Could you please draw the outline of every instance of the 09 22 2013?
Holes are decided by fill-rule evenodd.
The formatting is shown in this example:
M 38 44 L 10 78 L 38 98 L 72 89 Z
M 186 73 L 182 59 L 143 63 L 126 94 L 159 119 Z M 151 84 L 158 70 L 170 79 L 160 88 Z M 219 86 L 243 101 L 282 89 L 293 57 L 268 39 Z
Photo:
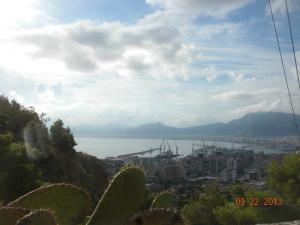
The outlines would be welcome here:
M 282 198 L 280 197 L 236 197 L 234 203 L 237 206 L 251 206 L 262 207 L 279 206 L 277 207 L 283 206 L 284 202 Z

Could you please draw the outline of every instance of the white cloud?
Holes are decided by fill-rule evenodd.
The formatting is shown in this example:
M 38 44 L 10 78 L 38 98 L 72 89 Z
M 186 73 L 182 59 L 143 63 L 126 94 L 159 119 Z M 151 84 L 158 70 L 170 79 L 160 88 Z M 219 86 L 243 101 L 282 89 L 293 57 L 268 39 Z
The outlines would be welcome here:
M 17 101 L 18 103 L 23 104 L 25 103 L 23 96 L 22 96 L 16 93 L 18 92 L 15 91 L 9 91 L 8 96 L 10 99 L 13 99 Z
M 146 0 L 147 3 L 153 5 L 161 7 L 166 10 L 175 11 L 173 12 L 188 14 L 192 16 L 203 15 L 213 16 L 214 17 L 221 18 L 234 11 L 248 4 L 254 0 L 213 0 L 215 1 L 207 0 Z
M 226 101 L 237 100 L 247 101 L 247 100 L 255 98 L 256 94 L 257 93 L 252 92 L 240 91 L 228 91 L 230 92 L 225 92 L 217 94 L 211 97 L 216 100 Z
M 241 35 L 242 27 L 241 29 L 242 24 L 225 22 L 226 23 L 221 23 L 208 25 L 198 26 L 194 26 L 195 32 L 194 31 L 195 36 L 200 38 L 203 40 L 210 40 L 217 37 L 232 39 L 232 38 L 236 39 L 237 37 L 241 37 L 242 33 Z
M 25 26 L 39 25 L 42 21 L 48 21 L 52 20 L 41 8 L 41 0 L 21 0 L 23 1 L 15 0 L 0 0 L 0 31 L 8 31 L 8 29 Z
M 283 111 L 281 105 L 282 105 L 282 101 L 279 99 L 278 99 L 274 101 L 262 101 L 258 103 L 252 105 L 244 106 L 246 107 L 241 107 L 233 111 L 233 114 L 239 116 L 244 115 L 248 113 L 255 112 L 259 112 L 278 111 Z
M 274 14 L 278 14 L 285 15 L 286 13 L 286 9 L 285 0 L 271 0 L 272 9 L 274 13 Z M 288 8 L 290 12 L 296 11 L 300 9 L 300 5 L 298 0 L 288 0 Z M 269 4 L 267 4 L 266 9 L 266 13 L 269 14 L 270 14 L 270 8 Z
M 236 109 L 235 108 L 232 112 L 234 116 L 241 116 L 247 114 L 247 113 L 263 111 L 266 112 L 271 111 L 286 112 L 291 113 L 292 111 L 289 99 L 286 90 L 265 89 L 263 90 L 257 91 L 256 94 L 251 95 L 252 100 L 248 100 L 242 105 Z M 300 99 L 300 95 L 299 95 L 298 91 L 296 92 L 292 92 L 292 99 L 295 112 L 299 114 L 300 109 L 300 105 L 298 103 Z
M 294 61 L 294 59 L 290 60 L 290 63 L 287 65 L 289 74 L 292 74 L 294 80 L 298 80 L 297 76 L 297 72 L 296 67 Z M 300 65 L 298 65 L 300 61 L 300 50 L 298 51 L 296 51 L 296 58 L 298 69 L 298 75 L 300 76 Z M 300 79 L 300 77 L 298 78 Z
M 80 22 L 64 26 L 53 26 L 24 32 L 17 35 L 16 39 L 21 42 L 23 46 L 27 46 L 32 48 L 27 53 L 37 61 L 43 59 L 54 61 L 63 62 L 68 70 L 83 72 L 93 72 L 102 73 L 108 70 L 114 71 L 119 77 L 131 75 L 157 77 L 166 77 L 170 78 L 175 77 L 184 77 L 188 67 L 193 58 L 193 48 L 183 42 L 180 32 L 176 29 L 171 28 L 158 25 L 147 26 L 137 25 L 128 26 L 120 23 L 110 23 L 96 24 L 89 22 Z
M 191 1 L 176 0 L 172 1 L 150 0 L 146 3 L 158 6 L 157 11 L 140 19 L 134 24 L 126 24 L 119 21 L 107 22 L 79 21 L 67 24 L 49 25 L 37 28 L 12 29 L 9 34 L 2 32 L 0 46 L 0 78 L 0 92 L 9 93 L 10 97 L 16 98 L 26 105 L 34 105 L 38 112 L 47 112 L 52 119 L 61 118 L 71 125 L 101 125 L 113 123 L 135 125 L 147 122 L 160 121 L 170 125 L 183 127 L 232 119 L 245 113 L 264 109 L 289 111 L 288 105 L 282 103 L 286 101 L 286 93 L 280 91 L 285 89 L 277 52 L 267 48 L 244 43 L 244 38 L 248 35 L 246 22 L 230 22 L 221 18 L 251 2 L 247 0 L 241 1 L 234 0 L 218 1 Z M 200 25 L 193 22 L 194 18 L 202 15 L 218 17 L 215 23 Z

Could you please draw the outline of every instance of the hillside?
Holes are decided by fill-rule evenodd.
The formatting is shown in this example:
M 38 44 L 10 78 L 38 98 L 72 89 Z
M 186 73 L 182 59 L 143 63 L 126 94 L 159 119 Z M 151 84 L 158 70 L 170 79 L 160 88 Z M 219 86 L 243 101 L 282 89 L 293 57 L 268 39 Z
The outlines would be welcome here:
M 40 160 L 36 163 L 37 167 L 41 170 L 42 174 L 42 178 L 44 182 L 55 183 L 70 183 L 84 188 L 90 193 L 92 198 L 93 204 L 97 203 L 104 192 L 108 184 L 108 176 L 105 169 L 104 163 L 96 157 L 81 152 L 77 152 L 71 155 L 60 153 L 51 154 L 46 158 Z
M 94 205 L 99 200 L 108 184 L 108 177 L 103 162 L 95 157 L 75 151 L 74 147 L 76 143 L 72 133 L 69 127 L 65 127 L 61 120 L 55 121 L 49 130 L 46 125 L 48 121 L 44 114 L 38 115 L 33 108 L 27 108 L 14 101 L 10 101 L 4 96 L 0 96 L 0 195 L 0 204 L 13 200 L 21 195 L 38 187 L 46 183 L 58 183 L 56 182 L 76 184 L 90 192 Z
M 235 136 L 254 137 L 276 137 L 285 136 L 296 135 L 296 131 L 294 123 L 292 114 L 287 113 L 275 112 L 257 112 L 248 114 L 238 119 L 233 120 L 227 123 L 218 123 L 205 125 L 201 126 L 197 126 L 186 128 L 182 128 L 170 127 L 165 125 L 161 123 L 155 123 L 147 124 L 128 130 L 127 133 L 128 136 L 143 137 L 155 137 L 178 136 L 184 136 L 182 137 L 199 135 L 206 136 Z M 299 124 L 300 124 L 300 117 L 298 114 L 296 117 Z

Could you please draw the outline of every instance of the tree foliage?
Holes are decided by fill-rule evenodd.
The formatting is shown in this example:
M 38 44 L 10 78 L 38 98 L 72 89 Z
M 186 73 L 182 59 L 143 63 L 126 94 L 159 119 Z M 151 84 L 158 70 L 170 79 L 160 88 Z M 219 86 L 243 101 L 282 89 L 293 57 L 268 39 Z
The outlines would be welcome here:
M 73 134 L 71 132 L 69 127 L 65 128 L 62 120 L 58 119 L 60 120 L 55 121 L 51 127 L 50 130 L 50 137 L 53 144 L 57 149 L 63 152 L 74 152 L 74 147 L 76 144 Z
M 229 202 L 224 206 L 218 207 L 214 210 L 214 214 L 217 220 L 220 225 L 248 225 L 262 223 L 272 223 L 284 221 L 289 221 L 299 219 L 300 212 L 298 208 L 288 204 L 283 203 L 283 206 L 264 206 L 264 200 L 267 196 L 269 198 L 273 196 L 275 197 L 274 193 L 270 191 L 259 191 L 258 190 L 251 192 L 247 193 L 246 192 L 244 196 L 249 204 L 253 198 L 259 198 L 260 202 L 259 206 L 236 206 L 233 202 Z
M 16 100 L 9 101 L 7 97 L 0 95 L 0 133 L 12 133 L 14 137 L 16 142 L 25 141 L 28 147 L 40 149 L 46 151 L 46 147 L 49 143 L 49 139 L 48 130 L 45 124 L 48 120 L 45 118 L 45 114 L 43 112 L 40 117 L 35 111 L 33 107 L 26 108 L 15 101 Z
M 27 108 L 21 105 L 14 100 L 10 101 L 7 97 L 0 95 L 0 203 L 10 201 L 31 190 L 39 186 L 41 174 L 38 168 L 38 163 L 40 159 L 47 158 L 52 155 L 55 149 L 66 152 L 74 151 L 73 148 L 76 144 L 73 136 L 69 128 L 64 128 L 61 120 L 56 121 L 51 128 L 51 134 L 52 140 L 50 141 L 49 133 L 46 124 L 49 120 L 44 113 L 38 115 L 32 106 Z
M 233 184 L 232 184 L 229 189 L 229 193 L 233 198 L 237 197 L 241 197 L 245 195 L 246 190 L 245 186 L 238 182 Z
M 250 225 L 255 224 L 262 221 L 262 212 L 260 212 L 258 208 L 252 207 L 246 207 L 236 206 L 232 204 L 227 204 L 226 206 L 218 207 L 214 210 L 214 214 L 216 218 L 216 219 L 220 225 Z
M 206 188 L 203 195 L 200 196 L 198 200 L 191 202 L 184 206 L 182 210 L 182 214 L 184 219 L 187 224 L 192 225 L 213 225 L 218 224 L 218 223 L 214 214 L 214 208 L 215 210 L 218 206 L 222 206 L 225 205 L 226 199 L 225 195 L 221 192 L 217 184 L 215 183 L 210 183 Z
M 283 196 L 288 202 L 292 204 L 296 204 L 300 207 L 300 155 L 298 154 L 291 155 L 285 156 L 284 160 L 282 164 L 275 163 L 275 162 L 270 165 L 268 169 L 268 173 L 269 177 L 268 182 L 269 186 L 277 193 Z
M 182 211 L 183 216 L 189 225 L 200 225 L 204 224 L 211 225 L 215 224 L 222 225 L 242 225 L 262 223 L 270 223 L 300 219 L 300 155 L 297 154 L 286 155 L 282 163 L 271 163 L 268 168 L 268 190 L 262 191 L 251 189 L 251 191 L 242 184 L 238 183 L 232 184 L 227 193 L 227 200 L 224 200 L 224 198 L 218 189 L 211 185 L 198 200 L 185 205 Z M 283 206 L 270 206 L 264 207 L 263 204 L 257 207 L 251 206 L 236 206 L 234 203 L 236 197 L 244 197 L 248 200 L 254 197 L 261 199 L 262 201 L 267 197 L 273 197 L 283 198 Z
M 5 134 L 0 134 L 0 200 L 7 202 L 14 199 L 39 186 L 39 181 L 40 175 L 39 171 L 28 159 L 25 147 L 23 144 L 18 144 L 13 142 L 13 136 L 10 132 Z
M 23 138 L 23 130 L 27 125 L 29 122 L 34 121 L 39 122 L 37 123 L 42 123 L 38 115 L 34 110 L 34 108 L 30 107 L 31 108 L 26 108 L 15 101 L 16 100 L 9 101 L 7 97 L 3 96 L 0 95 L 0 133 L 11 132 L 12 132 L 16 139 L 16 141 L 21 141 Z

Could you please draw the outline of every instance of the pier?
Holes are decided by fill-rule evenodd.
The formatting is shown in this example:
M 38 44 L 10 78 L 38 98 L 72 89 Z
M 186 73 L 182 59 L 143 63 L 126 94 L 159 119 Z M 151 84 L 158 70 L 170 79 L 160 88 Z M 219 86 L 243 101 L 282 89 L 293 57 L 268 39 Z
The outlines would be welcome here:
M 151 153 L 151 154 L 156 151 L 160 151 L 162 149 L 160 148 L 150 148 L 152 149 L 137 152 L 133 153 L 126 154 L 120 155 L 117 156 L 117 158 L 127 157 L 129 156 L 142 155 L 146 154 Z

